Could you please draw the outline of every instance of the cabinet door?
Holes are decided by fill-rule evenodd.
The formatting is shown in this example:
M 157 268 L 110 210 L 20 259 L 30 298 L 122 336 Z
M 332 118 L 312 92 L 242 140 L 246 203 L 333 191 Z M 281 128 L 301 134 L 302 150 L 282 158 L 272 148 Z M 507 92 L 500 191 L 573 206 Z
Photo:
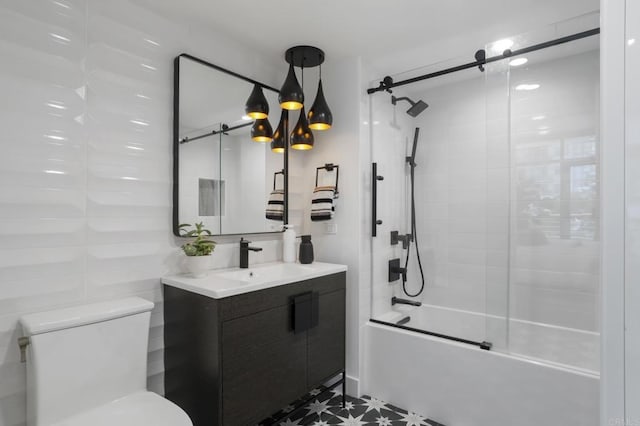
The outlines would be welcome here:
M 308 387 L 315 387 L 344 369 L 345 363 L 345 289 L 319 295 L 318 325 L 308 331 L 309 348 L 308 353 Z
M 306 373 L 307 339 L 306 333 L 295 335 L 291 328 L 291 306 L 281 306 L 224 322 L 222 326 L 222 368 L 223 424 L 227 426 L 237 426 L 254 424 L 284 407 L 307 391 Z

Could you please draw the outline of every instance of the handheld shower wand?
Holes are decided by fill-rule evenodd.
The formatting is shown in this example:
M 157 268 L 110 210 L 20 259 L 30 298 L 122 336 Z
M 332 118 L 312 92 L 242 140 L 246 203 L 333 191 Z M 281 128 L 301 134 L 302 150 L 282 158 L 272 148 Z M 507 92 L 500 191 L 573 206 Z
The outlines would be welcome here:
M 411 156 L 406 156 L 406 161 L 410 167 L 410 188 L 411 196 L 410 219 L 411 224 L 410 239 L 407 248 L 406 258 L 404 267 L 405 271 L 408 270 L 408 266 L 410 257 L 411 245 L 412 241 L 415 244 L 417 260 L 419 268 L 421 280 L 421 286 L 417 293 L 413 294 L 409 293 L 406 287 L 407 282 L 406 277 L 406 271 L 402 278 L 403 290 L 406 295 L 410 297 L 417 297 L 423 293 L 425 286 L 425 281 L 424 272 L 421 260 L 417 235 L 415 197 L 415 169 L 417 165 L 415 161 L 418 140 L 419 136 L 420 128 L 416 127 L 415 130 Z

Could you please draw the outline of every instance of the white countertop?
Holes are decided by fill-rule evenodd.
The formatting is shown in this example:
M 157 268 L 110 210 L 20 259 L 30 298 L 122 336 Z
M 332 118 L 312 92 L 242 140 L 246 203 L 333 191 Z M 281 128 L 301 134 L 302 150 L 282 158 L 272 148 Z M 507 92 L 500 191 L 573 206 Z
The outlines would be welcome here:
M 209 297 L 219 299 L 250 292 L 333 274 L 348 271 L 345 265 L 316 262 L 309 264 L 275 262 L 273 263 L 257 264 L 245 269 L 236 268 L 211 270 L 206 278 L 193 278 L 185 274 L 168 276 L 161 279 L 161 283 Z

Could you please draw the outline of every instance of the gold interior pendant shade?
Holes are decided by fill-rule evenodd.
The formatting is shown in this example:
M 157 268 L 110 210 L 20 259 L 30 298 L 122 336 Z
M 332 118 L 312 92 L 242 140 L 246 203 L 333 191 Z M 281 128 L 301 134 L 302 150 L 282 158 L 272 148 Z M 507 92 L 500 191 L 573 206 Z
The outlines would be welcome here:
M 321 66 L 320 64 L 320 73 L 317 92 L 315 100 L 308 114 L 309 123 L 309 127 L 314 130 L 326 130 L 332 127 L 333 117 L 325 98 L 322 85 Z
M 273 139 L 271 142 L 271 148 L 272 152 L 277 153 L 284 153 L 285 149 L 286 140 L 286 131 L 285 126 L 288 119 L 288 110 L 283 109 L 281 115 L 280 121 L 276 130 L 273 135 Z
M 251 129 L 251 137 L 253 141 L 258 142 L 268 142 L 272 141 L 273 137 L 273 131 L 271 125 L 267 119 L 257 119 Z
M 309 150 L 313 148 L 314 142 L 314 137 L 312 132 L 308 125 L 307 118 L 304 107 L 301 110 L 299 118 L 297 123 L 291 134 L 291 138 L 290 142 L 291 148 L 298 150 Z
M 281 108 L 288 110 L 299 110 L 303 107 L 304 99 L 304 95 L 303 90 L 298 81 L 294 69 L 293 64 L 290 64 L 288 73 L 279 95 L 279 101 Z
M 249 97 L 246 102 L 245 107 L 245 113 L 250 117 L 254 119 L 264 119 L 268 117 L 269 109 L 269 105 L 267 100 L 263 92 L 262 87 L 255 83 L 253 89 Z

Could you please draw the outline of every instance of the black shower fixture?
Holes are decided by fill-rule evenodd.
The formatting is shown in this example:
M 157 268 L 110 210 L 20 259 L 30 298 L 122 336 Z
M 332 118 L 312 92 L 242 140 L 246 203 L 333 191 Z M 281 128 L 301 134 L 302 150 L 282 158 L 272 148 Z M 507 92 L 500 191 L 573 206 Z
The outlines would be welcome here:
M 405 100 L 411 104 L 411 107 L 405 112 L 415 118 L 429 106 L 424 101 L 420 100 L 416 102 L 407 97 L 396 97 L 392 95 L 392 104 L 395 105 L 397 104 L 397 101 Z
M 477 63 L 480 71 L 482 72 L 486 71 L 484 66 L 486 63 L 486 51 L 483 49 L 477 50 L 474 56 Z
M 389 93 L 392 93 L 391 87 L 392 88 L 394 83 L 393 78 L 389 76 L 385 76 L 382 81 L 381 80 L 377 89 L 375 89 L 376 91 L 385 90 Z

